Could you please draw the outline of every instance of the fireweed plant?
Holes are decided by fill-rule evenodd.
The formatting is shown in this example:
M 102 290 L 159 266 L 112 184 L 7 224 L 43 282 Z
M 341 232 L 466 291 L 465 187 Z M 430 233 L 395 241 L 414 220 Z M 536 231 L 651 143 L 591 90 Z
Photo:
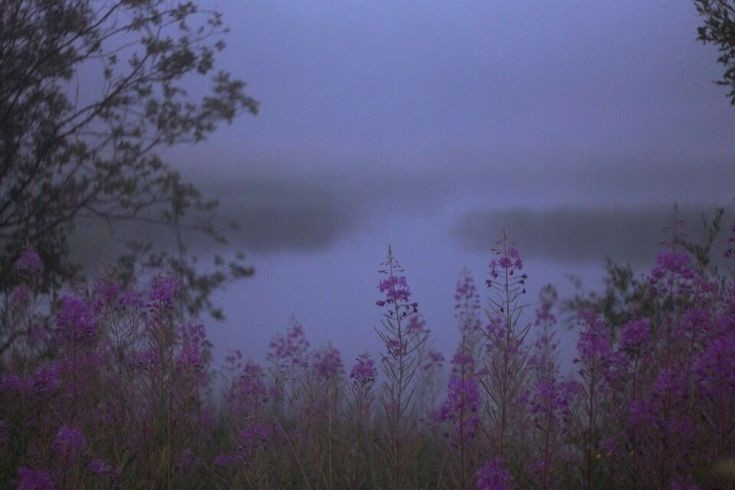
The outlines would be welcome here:
M 435 350 L 403 270 L 390 249 L 381 269 L 378 291 L 380 353 L 364 353 L 346 363 L 333 345 L 311 346 L 304 327 L 293 318 L 284 333 L 273 338 L 262 366 L 233 351 L 226 356 L 223 382 L 216 382 L 205 328 L 183 309 L 181 282 L 174 277 L 156 276 L 145 286 L 125 286 L 111 272 L 89 283 L 68 284 L 63 295 L 47 297 L 38 285 L 45 266 L 33 248 L 25 248 L 15 260 L 12 290 L 4 296 L 0 316 L 0 487 L 24 489 L 194 488 L 312 489 L 371 488 L 552 489 L 556 488 L 725 489 L 735 486 L 735 293 L 732 263 L 718 271 L 674 231 L 649 271 L 637 279 L 623 273 L 625 287 L 612 306 L 606 301 L 578 300 L 571 319 L 577 330 L 576 352 L 569 372 L 562 372 L 556 332 L 566 327 L 564 304 L 551 286 L 542 289 L 538 301 L 526 311 L 526 277 L 522 255 L 505 233 L 495 248 L 485 288 L 478 288 L 468 269 L 460 272 L 454 299 L 459 341 L 444 373 L 443 355 Z

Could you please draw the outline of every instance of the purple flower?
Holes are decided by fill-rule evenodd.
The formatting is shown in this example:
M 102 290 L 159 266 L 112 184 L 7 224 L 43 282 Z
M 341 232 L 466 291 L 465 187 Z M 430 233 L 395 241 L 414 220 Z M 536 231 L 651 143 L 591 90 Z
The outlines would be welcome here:
M 418 303 L 410 301 L 411 294 L 407 282 L 406 277 L 402 275 L 403 269 L 393 255 L 389 246 L 388 255 L 379 272 L 386 275 L 385 279 L 380 280 L 378 286 L 379 291 L 384 295 L 383 299 L 377 301 L 376 304 L 381 307 L 386 307 L 386 311 L 385 315 L 390 318 L 396 318 L 400 319 L 418 311 Z
M 267 356 L 268 360 L 276 364 L 279 369 L 286 370 L 296 367 L 304 367 L 308 366 L 307 353 L 310 345 L 305 336 L 303 326 L 296 319 L 292 317 L 289 329 L 285 335 L 278 335 L 273 338 L 270 343 L 270 351 Z
M 564 391 L 554 378 L 538 380 L 535 385 L 534 393 L 530 405 L 531 413 L 535 415 L 541 413 L 544 417 L 553 416 L 565 411 L 568 405 L 568 400 Z
M 26 247 L 16 261 L 15 266 L 16 271 L 32 275 L 39 273 L 43 267 L 43 263 L 39 255 L 33 247 Z
M 620 339 L 620 350 L 632 353 L 639 353 L 641 349 L 648 341 L 650 337 L 649 330 L 649 322 L 646 320 L 637 320 L 626 324 L 623 328 Z
M 374 362 L 370 357 L 368 353 L 364 353 L 357 357 L 350 374 L 350 378 L 354 380 L 359 386 L 366 386 L 374 383 L 377 374 Z
M 226 467 L 236 462 L 237 458 L 235 456 L 227 454 L 220 454 L 214 458 L 213 462 L 215 466 Z
M 523 260 L 518 249 L 510 242 L 505 234 L 498 244 L 498 247 L 494 249 L 497 257 L 489 263 L 489 274 L 490 278 L 486 283 L 488 287 L 492 287 L 500 275 L 501 271 L 510 276 L 514 276 L 515 272 L 523 270 Z M 511 281 L 514 286 L 524 286 L 527 278 L 524 273 Z M 524 287 L 522 292 L 526 292 Z
M 58 390 L 61 384 L 61 365 L 55 362 L 51 362 L 40 366 L 34 371 L 30 381 L 33 392 L 38 395 L 47 395 Z
M 264 382 L 265 374 L 262 368 L 258 364 L 248 361 L 242 366 L 237 378 L 230 387 L 226 395 L 226 404 L 229 415 L 233 420 L 240 420 L 245 419 L 258 411 L 262 404 L 267 401 L 267 389 Z
M 5 373 L 0 378 L 0 389 L 4 392 L 20 392 L 25 391 L 28 387 L 28 383 L 20 376 L 16 374 L 12 373 Z
M 205 371 L 208 352 L 210 344 L 206 336 L 206 330 L 202 324 L 193 324 L 191 325 L 186 325 L 181 328 L 181 347 L 176 357 L 176 365 L 178 369 L 188 372 L 201 374 Z
M 654 407 L 648 400 L 634 400 L 630 402 L 628 413 L 628 422 L 633 427 L 648 427 L 654 423 L 655 419 Z
M 607 362 L 611 354 L 610 346 L 603 322 L 593 313 L 588 312 L 580 314 L 587 327 L 580 332 L 577 346 L 577 350 L 581 361 L 587 364 L 592 364 L 597 361 Z
M 461 333 L 463 337 L 470 337 L 481 331 L 482 325 L 479 314 L 481 305 L 473 277 L 468 269 L 464 268 L 460 273 L 454 296 L 455 302 L 454 308 L 456 317 L 459 324 Z
M 691 279 L 696 275 L 690 264 L 690 259 L 689 254 L 677 252 L 660 252 L 656 258 L 656 263 L 651 273 L 651 280 L 657 280 L 668 274 L 672 274 L 687 279 Z
M 78 297 L 67 295 L 61 298 L 59 307 L 56 316 L 58 326 L 68 341 L 75 342 L 93 339 L 95 335 L 96 329 L 94 318 L 92 312 L 88 307 L 85 301 Z
M 48 472 L 44 470 L 37 470 L 24 467 L 18 467 L 18 483 L 17 490 L 54 490 L 54 484 Z
M 455 375 L 451 375 L 448 383 L 446 399 L 434 415 L 439 422 L 452 422 L 455 434 L 461 434 L 465 437 L 470 439 L 475 437 L 479 424 L 479 419 L 476 414 L 477 414 L 479 402 L 479 394 L 477 380 L 473 377 L 463 379 Z
M 452 364 L 452 373 L 458 376 L 470 376 L 474 375 L 474 366 L 475 364 L 474 359 L 468 347 L 460 344 L 460 348 L 456 350 L 451 362 Z
M 272 433 L 271 429 L 265 425 L 256 424 L 240 432 L 240 445 L 239 449 L 245 456 L 249 456 L 259 449 L 265 447 Z
M 505 468 L 501 459 L 497 458 L 489 461 L 476 471 L 476 490 L 507 490 L 510 486 L 512 482 L 512 475 Z
M 327 346 L 315 354 L 315 366 L 316 374 L 319 378 L 326 379 L 334 378 L 342 374 L 343 370 L 343 364 L 338 350 L 331 346 Z
M 64 426 L 59 429 L 56 435 L 53 445 L 54 450 L 64 459 L 73 459 L 85 450 L 86 444 L 86 440 L 83 432 L 78 428 L 71 426 Z
M 395 338 L 389 338 L 386 343 L 386 347 L 389 353 L 392 357 L 397 358 L 403 356 L 407 354 L 407 341 L 403 340 L 402 342 Z
M 88 470 L 92 473 L 99 476 L 109 473 L 111 469 L 110 465 L 103 460 L 99 458 L 93 458 L 90 462 L 88 466 Z
M 158 275 L 153 280 L 148 294 L 150 301 L 157 305 L 168 307 L 172 306 L 178 295 L 181 291 L 181 284 L 178 278 L 171 276 Z
M 702 389 L 706 393 L 713 395 L 719 390 L 735 391 L 735 324 L 730 327 L 731 331 L 713 337 L 706 341 L 704 349 L 695 361 L 695 370 L 700 380 Z
M 385 303 L 391 304 L 396 303 L 404 303 L 409 301 L 410 293 L 405 276 L 392 276 L 380 281 L 378 287 L 380 292 L 385 294 Z
M 32 295 L 30 290 L 24 285 L 19 285 L 14 287 L 9 296 L 10 305 L 15 311 L 21 312 L 27 309 L 30 304 Z
M 709 288 L 705 281 L 698 275 L 691 263 L 691 259 L 688 254 L 679 252 L 664 252 L 658 254 L 655 265 L 651 271 L 648 280 L 654 291 L 661 293 L 670 290 L 673 292 L 691 294 L 696 284 L 703 286 L 704 291 Z
M 99 311 L 105 308 L 110 308 L 115 309 L 121 306 L 124 306 L 123 287 L 119 282 L 110 278 L 101 278 L 94 281 L 94 289 L 93 293 L 94 301 L 93 303 L 95 311 Z
M 440 352 L 432 349 L 428 351 L 426 361 L 422 367 L 424 371 L 430 372 L 434 370 L 440 370 L 443 366 L 445 360 L 444 355 Z
M 414 314 L 409 317 L 408 321 L 408 325 L 406 330 L 409 335 L 419 336 L 420 335 L 424 335 L 429 332 L 426 327 L 426 324 L 422 316 L 418 314 Z

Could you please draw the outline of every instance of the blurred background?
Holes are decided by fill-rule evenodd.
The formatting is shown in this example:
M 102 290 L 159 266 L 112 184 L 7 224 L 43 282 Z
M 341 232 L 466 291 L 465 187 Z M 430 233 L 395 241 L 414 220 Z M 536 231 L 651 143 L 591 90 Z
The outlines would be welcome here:
M 690 239 L 699 235 L 699 213 L 726 207 L 725 223 L 731 223 L 735 177 L 734 112 L 725 99 L 726 89 L 712 83 L 722 75 L 715 48 L 695 41 L 700 20 L 691 2 L 648 1 L 380 2 L 280 2 L 198 0 L 199 5 L 221 11 L 230 30 L 220 66 L 247 81 L 249 91 L 260 103 L 259 116 L 239 118 L 197 146 L 174 146 L 164 156 L 207 193 L 221 201 L 221 222 L 239 221 L 230 243 L 245 250 L 257 274 L 232 284 L 215 296 L 228 318 L 210 328 L 218 365 L 228 349 L 235 348 L 260 361 L 273 334 L 284 330 L 292 313 L 301 321 L 312 344 L 331 342 L 341 349 L 347 365 L 361 350 L 378 351 L 377 270 L 391 244 L 437 345 L 448 357 L 458 337 L 453 315 L 453 294 L 459 270 L 468 265 L 479 285 L 484 284 L 494 244 L 505 228 L 524 256 L 529 279 L 528 303 L 534 303 L 540 286 L 554 282 L 562 294 L 572 294 L 569 276 L 578 276 L 588 288 L 600 286 L 606 257 L 643 272 L 652 263 L 675 202 L 682 209 Z M 95 262 L 114 259 L 114 245 L 100 246 L 100 229 L 83 229 L 77 237 L 78 253 Z M 212 242 L 194 241 L 192 251 L 206 257 Z

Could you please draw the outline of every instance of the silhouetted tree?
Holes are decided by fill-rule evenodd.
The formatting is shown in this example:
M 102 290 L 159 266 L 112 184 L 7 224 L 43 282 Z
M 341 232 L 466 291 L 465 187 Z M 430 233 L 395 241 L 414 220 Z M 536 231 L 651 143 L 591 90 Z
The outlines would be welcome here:
M 210 292 L 229 277 L 252 274 L 252 269 L 244 266 L 241 255 L 229 264 L 218 256 L 211 273 L 197 272 L 181 238 L 182 229 L 197 229 L 222 242 L 225 237 L 211 224 L 216 202 L 206 200 L 194 186 L 183 182 L 178 172 L 161 157 L 160 150 L 171 145 L 202 141 L 222 122 L 230 122 L 239 112 L 257 113 L 257 102 L 244 93 L 245 83 L 215 69 L 215 55 L 224 48 L 222 14 L 201 9 L 192 2 L 161 0 L 0 0 L 0 292 L 12 283 L 12 264 L 26 245 L 33 244 L 47 265 L 43 285 L 51 290 L 78 268 L 69 259 L 69 236 L 81 220 L 98 220 L 113 225 L 124 220 L 170 225 L 176 233 L 177 251 L 171 255 L 148 243 L 139 243 L 119 262 L 129 273 L 142 266 L 165 267 L 181 276 L 190 295 L 188 305 L 193 312 L 204 308 L 220 316 L 209 300 Z M 203 85 L 198 79 L 208 79 L 208 89 L 201 96 L 189 89 Z
M 735 105 L 735 3 L 731 0 L 694 0 L 697 11 L 704 19 L 704 24 L 698 28 L 698 40 L 718 46 L 720 53 L 718 62 L 724 65 L 725 71 L 722 79 L 716 82 L 720 85 L 728 86 L 730 90 L 728 94 L 731 104 Z

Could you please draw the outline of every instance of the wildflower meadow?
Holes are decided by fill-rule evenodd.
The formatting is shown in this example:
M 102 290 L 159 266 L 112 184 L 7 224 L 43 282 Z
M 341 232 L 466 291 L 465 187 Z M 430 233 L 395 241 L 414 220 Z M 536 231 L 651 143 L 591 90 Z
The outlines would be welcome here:
M 526 297 L 529 278 L 520 249 L 503 233 L 492 253 L 480 287 L 468 269 L 460 271 L 454 299 L 459 342 L 453 353 L 437 353 L 404 269 L 390 248 L 379 272 L 374 320 L 383 350 L 343 360 L 337 345 L 311 346 L 304 327 L 295 319 L 271 343 L 261 365 L 232 350 L 223 366 L 212 366 L 206 327 L 187 314 L 180 301 L 185 292 L 176 276 L 157 275 L 145 284 L 125 284 L 112 273 L 89 282 L 68 284 L 62 296 L 50 297 L 38 288 L 45 263 L 31 245 L 15 261 L 13 290 L 4 298 L 2 322 L 5 331 L 0 376 L 0 487 L 27 490 L 61 488 L 248 488 L 261 489 L 306 488 L 618 489 L 623 488 L 691 489 L 732 488 L 735 480 L 735 282 L 726 260 L 720 269 L 694 255 L 674 236 L 661 250 L 654 263 L 611 308 L 589 296 L 565 303 L 549 285 L 536 299 Z M 564 370 L 556 333 L 563 327 L 577 331 L 576 355 Z M 228 381 L 223 387 L 213 382 L 215 371 L 224 373 Z

